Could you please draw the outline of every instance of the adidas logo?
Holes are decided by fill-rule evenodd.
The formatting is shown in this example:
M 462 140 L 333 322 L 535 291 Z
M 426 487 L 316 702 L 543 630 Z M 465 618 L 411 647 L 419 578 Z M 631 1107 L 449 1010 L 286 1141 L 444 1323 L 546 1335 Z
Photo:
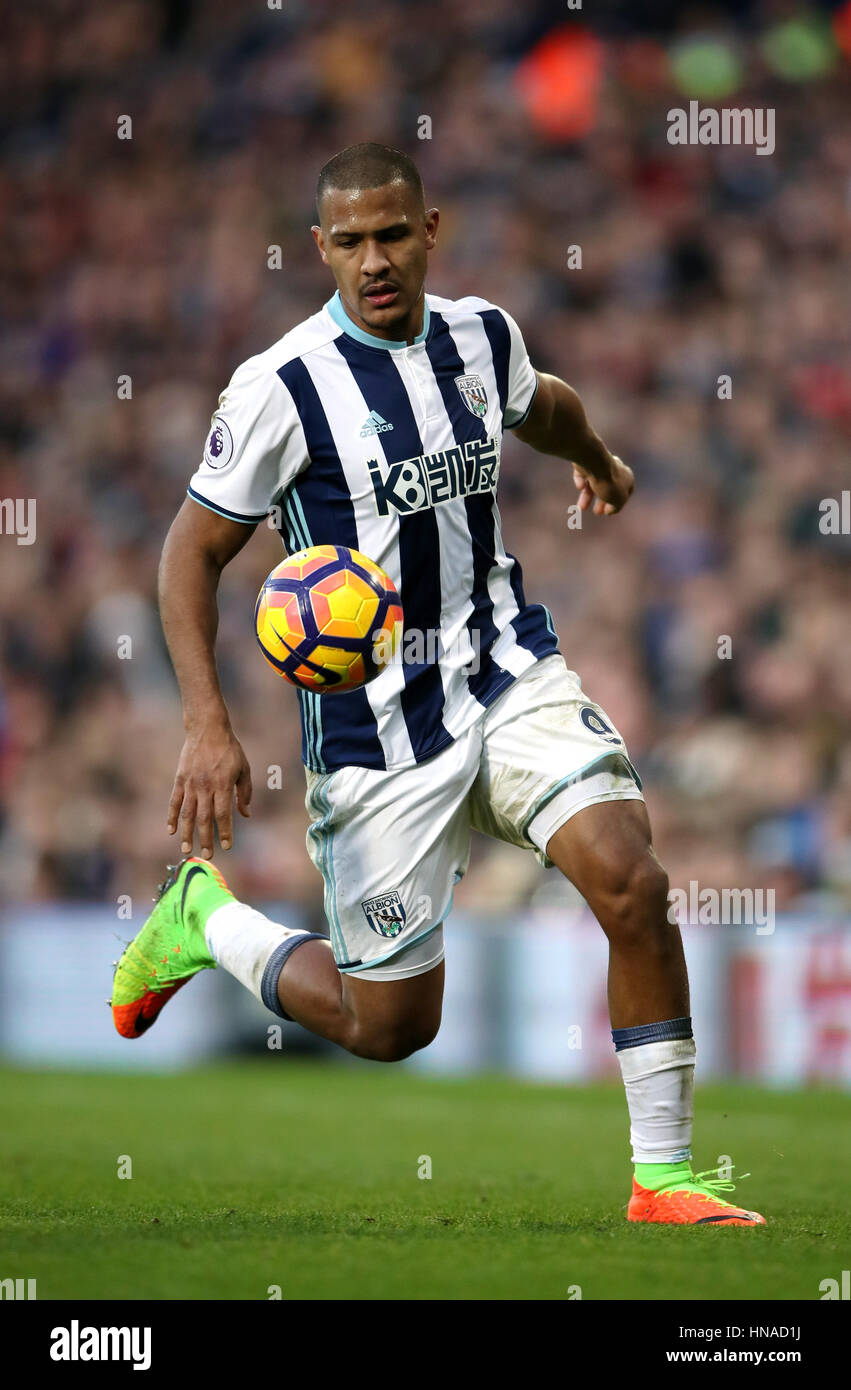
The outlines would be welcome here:
M 364 438 L 384 432 L 392 431 L 394 427 L 391 423 L 386 422 L 377 411 L 372 410 L 367 418 L 360 432 L 360 437 Z

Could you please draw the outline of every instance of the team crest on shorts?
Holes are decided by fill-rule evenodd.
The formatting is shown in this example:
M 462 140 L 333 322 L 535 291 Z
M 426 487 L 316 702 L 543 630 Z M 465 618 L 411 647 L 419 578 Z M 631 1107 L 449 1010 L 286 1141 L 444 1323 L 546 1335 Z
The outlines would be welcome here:
M 482 377 L 477 374 L 455 377 L 455 382 L 464 403 L 469 411 L 478 418 L 484 417 L 487 411 L 487 396 L 485 387 Z
M 383 937 L 391 939 L 396 937 L 401 933 L 406 921 L 406 914 L 398 892 L 393 891 L 362 902 L 361 905 L 370 928 Z

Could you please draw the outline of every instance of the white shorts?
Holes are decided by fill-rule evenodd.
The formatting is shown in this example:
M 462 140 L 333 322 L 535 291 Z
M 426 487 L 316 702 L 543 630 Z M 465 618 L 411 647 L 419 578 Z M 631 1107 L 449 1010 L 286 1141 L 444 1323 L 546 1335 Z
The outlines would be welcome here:
M 308 851 L 323 877 L 332 948 L 339 971 L 377 980 L 404 979 L 433 969 L 444 956 L 442 925 L 450 909 L 454 887 L 469 866 L 472 829 L 535 851 L 542 864 L 550 866 L 545 847 L 556 830 L 582 807 L 610 800 L 643 800 L 640 781 L 618 732 L 603 711 L 583 694 L 578 676 L 555 653 L 538 662 L 503 693 L 476 724 L 442 752 L 416 767 L 387 771 L 349 767 L 324 774 L 307 771 Z

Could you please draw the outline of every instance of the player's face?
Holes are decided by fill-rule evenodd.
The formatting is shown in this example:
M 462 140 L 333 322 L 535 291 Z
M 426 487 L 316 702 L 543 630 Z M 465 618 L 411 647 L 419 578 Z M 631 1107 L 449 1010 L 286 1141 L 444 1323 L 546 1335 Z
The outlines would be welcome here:
M 311 228 L 323 261 L 330 266 L 347 313 L 358 326 L 379 337 L 397 341 L 411 341 L 422 328 L 424 286 L 428 253 L 435 244 L 438 221 L 437 209 L 424 210 L 413 189 L 400 181 L 375 189 L 329 190 L 322 199 L 321 226 Z

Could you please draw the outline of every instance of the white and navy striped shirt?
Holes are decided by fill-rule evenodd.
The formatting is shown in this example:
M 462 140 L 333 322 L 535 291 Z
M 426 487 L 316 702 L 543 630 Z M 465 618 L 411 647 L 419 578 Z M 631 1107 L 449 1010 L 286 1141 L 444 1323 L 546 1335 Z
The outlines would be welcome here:
M 549 611 L 525 602 L 520 565 L 503 547 L 496 495 L 503 427 L 515 427 L 527 416 L 538 384 L 519 330 L 508 313 L 474 296 L 454 301 L 426 294 L 423 330 L 412 345 L 382 340 L 361 330 L 348 318 L 338 293 L 316 314 L 238 368 L 219 402 L 202 463 L 190 482 L 189 495 L 212 510 L 240 522 L 257 523 L 279 506 L 282 536 L 289 553 L 316 544 L 339 544 L 362 551 L 386 570 L 398 588 L 406 620 L 400 658 L 360 691 L 322 696 L 300 691 L 304 763 L 317 772 L 348 766 L 395 770 L 428 760 L 471 727 L 515 678 L 559 648 Z

